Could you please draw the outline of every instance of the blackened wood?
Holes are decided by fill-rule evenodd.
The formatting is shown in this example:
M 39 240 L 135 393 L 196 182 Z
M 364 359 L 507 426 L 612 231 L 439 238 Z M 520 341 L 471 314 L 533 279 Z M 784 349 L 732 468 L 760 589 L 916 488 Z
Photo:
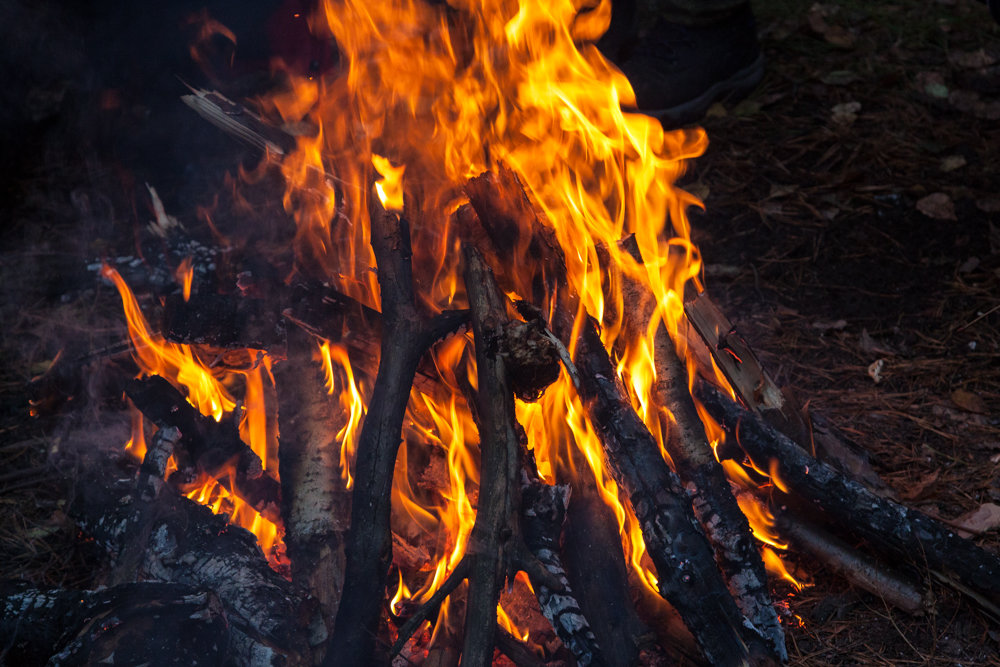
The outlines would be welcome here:
M 600 495 L 593 480 L 575 480 L 569 502 L 561 552 L 569 583 L 585 617 L 589 621 L 599 647 L 599 661 L 595 664 L 604 664 L 610 667 L 628 667 L 636 664 L 643 637 L 649 634 L 649 629 L 638 615 L 629 592 L 629 583 L 622 542 L 615 517 Z
M 156 476 L 162 479 L 165 475 L 168 461 L 182 437 L 180 430 L 175 427 L 168 426 L 158 429 L 151 439 L 139 470 L 144 474 Z
M 840 433 L 822 416 L 801 408 L 790 393 L 776 386 L 750 346 L 704 290 L 685 305 L 685 313 L 692 326 L 743 403 L 761 415 L 766 421 L 812 454 L 861 482 L 880 495 L 894 497 L 894 492 L 881 479 L 871 466 L 868 454 L 864 449 Z
M 127 584 L 95 591 L 38 588 L 26 582 L 0 582 L 0 662 L 9 665 L 54 665 L 144 664 L 153 667 L 172 665 L 223 665 L 230 657 L 228 624 L 222 605 L 212 592 L 186 585 L 152 582 Z
M 264 472 L 260 459 L 240 438 L 235 425 L 203 416 L 165 379 L 159 376 L 152 376 L 144 379 L 134 379 L 126 385 L 125 391 L 136 407 L 160 428 L 171 427 L 179 429 L 182 435 L 178 450 L 179 465 L 190 465 L 198 471 L 219 479 L 220 483 L 230 484 L 230 477 L 227 473 L 231 468 L 233 472 L 231 477 L 232 491 L 271 522 L 280 525 L 280 486 L 277 480 Z
M 561 558 L 559 544 L 569 499 L 569 485 L 547 485 L 522 473 L 522 492 L 521 523 L 525 543 L 528 548 L 550 573 L 559 578 L 563 585 L 563 591 L 555 591 L 543 583 L 533 583 L 535 594 L 542 612 L 552 625 L 557 635 L 581 667 L 602 667 L 606 664 L 601 655 L 595 635 L 582 611 L 571 587 Z
M 290 584 L 268 565 L 254 536 L 244 529 L 228 524 L 226 518 L 182 496 L 172 487 L 156 477 L 140 474 L 137 483 L 134 471 L 102 459 L 89 462 L 74 487 L 75 494 L 68 511 L 82 529 L 110 554 L 113 567 L 126 549 L 142 554 L 134 570 L 136 580 L 167 581 L 213 590 L 222 602 L 232 627 L 234 645 L 238 644 L 242 656 L 256 655 L 257 664 L 277 665 L 299 660 L 305 649 L 304 628 L 309 625 L 311 615 Z
M 489 172 L 470 180 L 465 189 L 501 265 L 515 267 L 515 272 L 508 271 L 509 286 L 543 304 L 555 293 L 551 328 L 568 348 L 577 350 L 574 358 L 581 377 L 579 392 L 601 443 L 609 469 L 625 493 L 640 525 L 650 555 L 658 573 L 661 594 L 678 610 L 709 660 L 718 664 L 745 664 L 749 652 L 742 638 L 745 628 L 743 618 L 714 563 L 711 547 L 693 514 L 693 510 L 680 481 L 663 460 L 658 445 L 631 404 L 593 322 L 586 321 L 574 342 L 576 299 L 567 292 L 565 259 L 551 229 L 539 220 L 514 173 L 502 166 L 497 173 Z
M 508 348 L 513 338 L 507 334 L 512 325 L 506 313 L 507 302 L 496 283 L 493 274 L 476 249 L 466 244 L 463 248 L 466 289 L 468 293 L 474 335 L 478 378 L 478 394 L 466 397 L 473 404 L 481 440 L 480 490 L 475 522 L 463 557 L 450 576 L 400 629 L 390 654 L 395 655 L 423 621 L 436 615 L 442 601 L 465 579 L 469 580 L 462 654 L 462 665 L 484 667 L 491 663 L 496 635 L 496 610 L 501 587 L 519 570 L 524 570 L 535 584 L 544 584 L 557 591 L 562 591 L 562 582 L 545 568 L 525 545 L 520 526 L 520 496 L 517 478 L 523 462 L 520 437 L 523 432 L 515 418 L 514 399 L 509 362 L 531 356 L 525 350 L 513 355 Z
M 431 344 L 464 322 L 465 314 L 445 313 L 430 320 L 418 313 L 414 298 L 408 224 L 396 214 L 385 211 L 373 194 L 370 198 L 371 242 L 377 264 L 381 296 L 383 332 L 378 371 L 357 446 L 350 528 L 346 550 L 345 585 L 333 632 L 328 644 L 324 664 L 333 667 L 364 666 L 372 659 L 391 558 L 390 502 L 393 473 L 401 439 L 402 425 L 410 390 L 419 361 Z
M 690 394 L 688 372 L 664 323 L 658 323 L 653 339 L 656 376 L 653 390 L 657 404 L 669 408 L 672 418 L 665 420 L 666 435 L 665 444 L 674 466 L 691 498 L 694 512 L 714 549 L 716 560 L 731 593 L 753 632 L 743 632 L 750 651 L 783 663 L 788 660 L 784 634 L 770 595 L 766 570 L 746 517 L 741 510 L 723 468 L 717 461 Z M 656 316 L 656 298 L 635 280 L 622 276 L 623 297 L 629 305 L 624 314 L 627 327 L 636 332 L 646 332 L 650 319 Z M 626 251 L 639 263 L 644 262 L 636 246 L 626 244 Z
M 661 324 L 655 341 L 656 393 L 660 404 L 668 406 L 673 416 L 668 422 L 666 445 L 679 475 L 692 499 L 693 509 L 713 547 L 718 565 L 738 606 L 759 637 L 744 632 L 744 638 L 752 652 L 760 652 L 780 662 L 788 661 L 784 634 L 770 596 L 766 571 L 746 517 L 740 509 L 723 469 L 716 460 L 690 395 L 686 368 L 676 353 L 673 342 Z
M 292 292 L 291 305 L 283 311 L 283 316 L 317 338 L 344 345 L 357 373 L 372 377 L 376 375 L 380 353 L 380 343 L 383 331 L 381 313 L 324 285 L 311 284 L 298 284 Z M 413 383 L 414 387 L 427 393 L 432 393 L 433 388 L 439 381 L 439 375 L 432 362 L 426 358 L 421 358 Z
M 946 583 L 954 581 L 958 590 L 967 589 L 978 594 L 977 600 L 994 610 L 1000 608 L 1000 557 L 957 535 L 953 529 L 921 513 L 874 494 L 858 482 L 841 475 L 830 466 L 813 458 L 783 434 L 734 402 L 716 388 L 706 383 L 698 383 L 695 394 L 711 415 L 723 425 L 755 464 L 766 470 L 773 468 L 781 486 L 819 512 L 826 520 L 867 541 L 869 548 L 903 562 L 909 562 L 920 570 L 928 569 L 941 575 Z
M 279 311 L 272 303 L 235 294 L 200 293 L 192 295 L 186 302 L 181 295 L 170 295 L 166 297 L 164 307 L 164 337 L 175 342 L 204 345 L 228 349 L 247 348 L 266 350 L 276 356 L 284 356 L 286 345 L 286 334 L 285 323 Z
M 811 522 L 806 521 L 787 511 L 776 513 L 775 527 L 781 537 L 788 540 L 795 553 L 806 554 L 856 586 L 871 593 L 891 605 L 911 615 L 922 615 L 927 607 L 927 599 L 914 583 L 884 564 L 878 563 L 868 556 L 853 548 L 843 540 Z
M 350 493 L 342 476 L 338 474 L 340 446 L 336 436 L 346 418 L 335 397 L 327 393 L 321 367 L 312 359 L 316 344 L 311 336 L 295 328 L 289 331 L 289 351 L 287 361 L 276 364 L 273 371 L 277 388 L 281 429 L 278 453 L 282 488 L 282 514 L 285 531 L 284 537 L 293 583 L 305 590 L 319 602 L 324 623 L 322 631 L 311 635 L 310 642 L 314 648 L 314 658 L 321 660 L 326 640 L 331 632 L 342 592 L 345 563 L 345 542 L 350 516 Z
M 502 628 L 498 627 L 496 630 L 496 640 L 497 648 L 518 667 L 546 667 L 547 663 L 541 660 L 522 642 Z

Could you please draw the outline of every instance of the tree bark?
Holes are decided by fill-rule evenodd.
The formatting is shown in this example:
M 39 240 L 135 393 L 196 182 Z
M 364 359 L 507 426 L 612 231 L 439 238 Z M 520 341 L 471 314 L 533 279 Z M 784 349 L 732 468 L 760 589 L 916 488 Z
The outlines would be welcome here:
M 349 523 L 351 499 L 342 476 L 337 474 L 340 446 L 335 435 L 344 421 L 343 412 L 336 404 L 336 398 L 327 393 L 321 369 L 312 357 L 316 344 L 315 339 L 296 328 L 289 332 L 289 352 L 287 361 L 277 364 L 274 369 L 281 420 L 280 446 L 278 451 L 282 490 L 282 515 L 285 528 L 284 542 L 291 565 L 292 582 L 317 599 L 324 623 L 309 634 L 315 663 L 321 660 L 325 643 L 332 631 L 344 584 L 345 541 Z

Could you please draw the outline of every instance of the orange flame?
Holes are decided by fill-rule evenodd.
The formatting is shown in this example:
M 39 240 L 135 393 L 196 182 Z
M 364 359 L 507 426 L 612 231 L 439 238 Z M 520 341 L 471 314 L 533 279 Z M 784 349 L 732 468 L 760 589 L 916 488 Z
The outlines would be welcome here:
M 193 258 L 187 257 L 179 264 L 176 270 L 175 275 L 176 280 L 182 285 L 182 290 L 183 298 L 185 302 L 189 301 L 192 289 L 194 271 L 193 270 Z
M 351 470 L 361 422 L 366 412 L 366 406 L 359 386 L 355 378 L 346 348 L 341 345 L 333 345 L 328 341 L 323 341 L 319 346 L 319 353 L 326 377 L 326 388 L 332 396 L 336 391 L 338 373 L 343 377 L 343 388 L 340 393 L 339 400 L 341 407 L 345 409 L 348 419 L 335 436 L 341 443 L 340 465 L 342 476 L 346 483 L 346 488 L 350 489 L 353 485 Z
M 176 386 L 184 387 L 187 392 L 187 400 L 204 415 L 220 420 L 237 405 L 224 384 L 238 375 L 243 377 L 246 391 L 240 428 L 241 436 L 261 459 L 265 469 L 272 473 L 276 470 L 277 454 L 276 429 L 273 433 L 268 429 L 265 399 L 265 378 L 273 386 L 270 358 L 262 352 L 255 355 L 260 362 L 249 370 L 234 371 L 221 368 L 214 369 L 203 363 L 192 346 L 168 342 L 160 335 L 152 332 L 133 294 L 118 272 L 108 265 L 103 265 L 102 276 L 114 282 L 122 299 L 135 360 L 143 374 L 160 375 Z M 274 549 L 279 540 L 277 527 L 211 477 L 203 476 L 187 493 L 188 497 L 210 506 L 214 512 L 228 514 L 231 522 L 250 530 L 275 564 Z M 145 453 L 141 414 L 136 411 L 133 415 L 132 436 L 126 446 L 128 452 L 140 459 Z

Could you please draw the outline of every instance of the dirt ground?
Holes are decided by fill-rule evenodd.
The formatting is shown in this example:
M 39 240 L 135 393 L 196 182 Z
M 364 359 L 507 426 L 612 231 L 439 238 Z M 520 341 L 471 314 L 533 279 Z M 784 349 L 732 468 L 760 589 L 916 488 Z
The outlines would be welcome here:
M 969 0 L 805 3 L 777 0 L 754 3 L 768 67 L 764 82 L 747 100 L 713 106 L 704 122 L 711 144 L 682 181 L 707 205 L 692 215 L 695 240 L 704 253 L 708 290 L 760 356 L 776 380 L 868 450 L 875 469 L 908 505 L 952 522 L 968 525 L 970 513 L 1000 503 L 1000 30 L 983 4 Z M 95 43 L 119 35 L 127 47 L 143 42 L 142 32 L 120 36 L 128 16 L 110 21 L 105 2 L 74 13 L 56 3 L 0 6 L 0 66 L 9 69 L 0 99 L 0 281 L 0 578 L 26 578 L 42 584 L 87 587 L 100 560 L 63 512 L 68 489 L 50 462 L 74 446 L 117 446 L 127 438 L 118 383 L 129 374 L 127 352 L 113 349 L 125 339 L 116 295 L 86 265 L 103 255 L 134 255 L 136 230 L 148 220 L 142 183 L 157 185 L 169 211 L 195 219 L 191 205 L 224 190 L 223 172 L 247 154 L 177 104 L 175 75 L 188 67 L 144 55 L 126 64 L 96 54 Z M 906 616 L 805 558 L 791 554 L 788 563 L 813 584 L 799 592 L 775 583 L 776 596 L 788 601 L 788 647 L 793 665 L 1000 665 L 1000 627 L 965 600 L 930 582 L 935 606 L 922 617 Z M 1000 551 L 1000 520 L 994 515 L 972 539 L 989 550 Z

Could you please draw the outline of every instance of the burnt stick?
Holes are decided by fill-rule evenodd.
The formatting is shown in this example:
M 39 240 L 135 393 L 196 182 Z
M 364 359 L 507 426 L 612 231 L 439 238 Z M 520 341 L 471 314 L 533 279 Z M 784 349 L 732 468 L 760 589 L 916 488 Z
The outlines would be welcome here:
M 376 259 L 381 293 L 383 334 L 380 347 L 380 360 L 367 415 L 364 421 L 357 446 L 350 529 L 346 549 L 345 584 L 332 635 L 328 643 L 324 664 L 330 667 L 361 667 L 370 663 L 375 653 L 375 642 L 392 555 L 390 521 L 390 502 L 393 472 L 401 440 L 402 425 L 409 394 L 420 359 L 434 342 L 460 326 L 467 319 L 464 313 L 447 312 L 429 319 L 418 312 L 414 296 L 408 223 L 395 213 L 386 211 L 372 193 L 369 197 L 371 225 L 371 243 Z
M 818 461 L 800 448 L 790 439 L 707 383 L 701 382 L 696 385 L 696 396 L 712 416 L 719 421 L 754 463 L 764 469 L 774 466 L 778 485 L 822 514 L 827 521 L 866 541 L 870 549 L 938 574 L 943 582 L 972 597 L 995 615 L 1000 613 L 1000 557 L 957 535 L 954 530 L 920 512 L 903 506 L 873 493 L 859 483 L 842 475 L 826 464 Z

